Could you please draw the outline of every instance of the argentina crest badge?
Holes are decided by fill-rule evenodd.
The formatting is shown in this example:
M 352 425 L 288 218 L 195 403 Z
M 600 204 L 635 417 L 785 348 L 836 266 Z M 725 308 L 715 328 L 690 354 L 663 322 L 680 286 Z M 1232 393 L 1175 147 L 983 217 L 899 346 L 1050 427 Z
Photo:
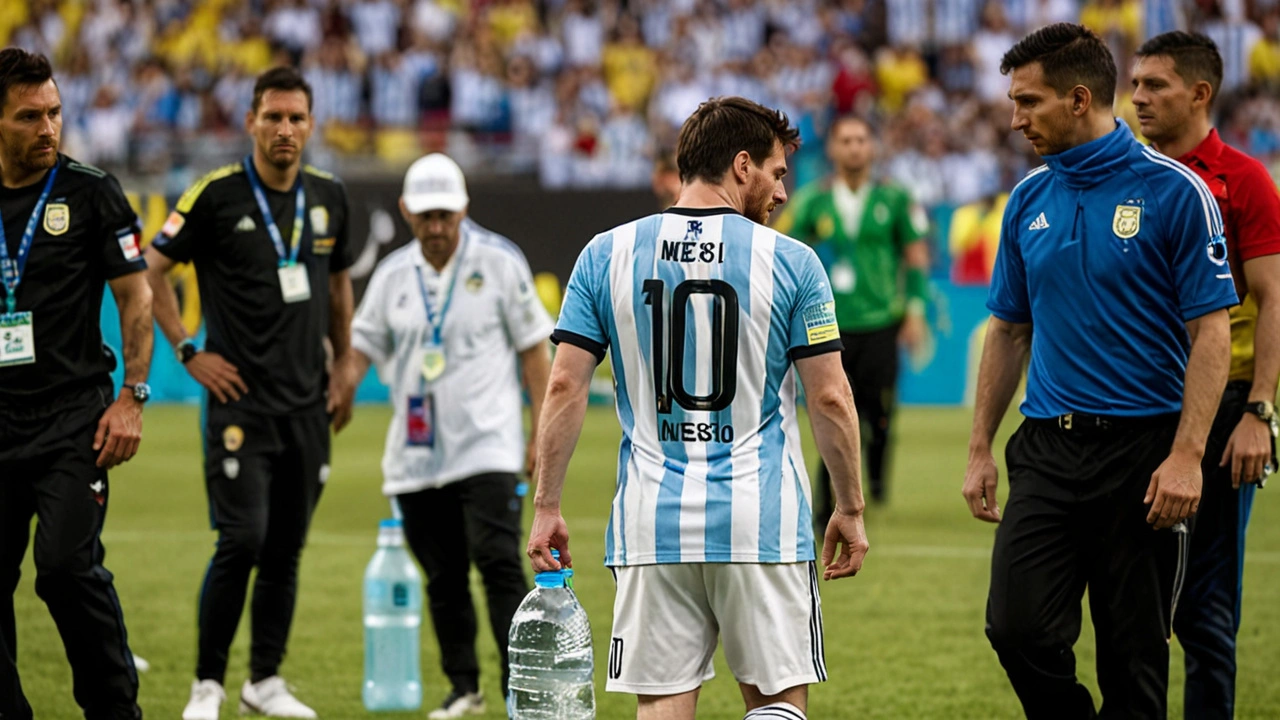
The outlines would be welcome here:
M 46 232 L 51 235 L 62 235 L 68 230 L 70 222 L 69 206 L 64 203 L 51 203 L 46 206 L 43 221 L 43 227 Z
M 310 208 L 309 213 L 309 217 L 312 230 L 315 235 L 327 235 L 329 231 L 329 214 L 325 206 L 319 205 Z
M 1142 206 L 1138 205 L 1117 205 L 1113 219 L 1113 231 L 1118 238 L 1128 239 L 1137 235 L 1140 229 Z

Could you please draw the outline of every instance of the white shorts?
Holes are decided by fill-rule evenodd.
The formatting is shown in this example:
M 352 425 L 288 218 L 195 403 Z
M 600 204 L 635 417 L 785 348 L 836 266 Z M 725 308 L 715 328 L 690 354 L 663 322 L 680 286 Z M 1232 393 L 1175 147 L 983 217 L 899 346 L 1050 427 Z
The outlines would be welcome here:
M 718 638 L 722 638 L 729 668 L 739 683 L 754 685 L 766 696 L 794 687 L 827 680 L 823 652 L 821 608 L 814 562 L 785 564 L 666 564 L 616 567 L 613 572 L 617 583 L 606 685 L 608 691 L 647 695 L 673 695 L 693 690 L 714 676 L 713 658 Z

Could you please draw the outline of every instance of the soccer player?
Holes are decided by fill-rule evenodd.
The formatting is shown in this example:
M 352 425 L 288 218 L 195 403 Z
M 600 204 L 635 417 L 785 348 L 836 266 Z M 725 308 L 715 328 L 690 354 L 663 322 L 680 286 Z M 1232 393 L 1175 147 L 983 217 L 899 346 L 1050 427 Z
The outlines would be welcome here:
M 556 569 L 549 550 L 558 548 L 563 565 L 572 564 L 560 502 L 568 461 L 580 433 L 593 369 L 608 351 L 617 383 L 617 411 L 623 430 L 615 497 L 606 534 L 606 562 L 617 579 L 607 690 L 637 694 L 640 720 L 694 718 L 699 686 L 713 675 L 711 662 L 719 634 L 751 720 L 805 717 L 808 684 L 826 680 L 810 501 L 796 415 L 797 373 L 805 388 L 814 437 L 831 471 L 836 504 L 822 547 L 825 579 L 855 575 L 868 548 L 863 525 L 856 408 L 839 360 L 840 343 L 831 294 L 821 263 L 810 248 L 763 225 L 774 207 L 785 202 L 786 153 L 799 139 L 785 115 L 740 97 L 707 100 L 682 126 L 677 149 L 683 186 L 677 203 L 665 212 L 620 226 L 593 238 L 575 264 L 553 340 L 559 344 L 542 416 L 535 516 L 527 551 L 537 571 Z
M 1076 677 L 1073 647 L 1081 628 L 1081 603 L 1086 587 L 1097 638 L 1097 675 L 1107 715 L 1128 718 L 1165 718 L 1170 626 L 1185 554 L 1185 523 L 1198 507 L 1205 440 L 1227 375 L 1229 332 L 1226 308 L 1236 303 L 1219 212 L 1203 182 L 1184 167 L 1142 146 L 1112 112 L 1117 70 L 1105 42 L 1083 26 L 1059 22 L 1028 34 L 1001 59 L 1014 107 L 1012 123 L 1045 161 L 1014 188 L 1006 207 L 987 306 L 992 313 L 982 357 L 963 494 L 974 517 L 998 524 L 993 552 L 986 632 L 1029 718 L 1095 717 L 1094 699 Z M 996 503 L 997 470 L 991 448 L 995 432 L 1020 381 L 1024 357 L 1030 354 L 1023 423 L 1006 447 L 1011 487 L 1003 518 Z
M 1160 152 L 1186 165 L 1206 183 L 1223 215 L 1229 257 L 1241 304 L 1231 309 L 1231 366 L 1226 390 L 1221 399 L 1204 455 L 1202 501 L 1193 522 L 1186 583 L 1173 626 L 1185 651 L 1186 678 L 1184 713 L 1188 719 L 1233 718 L 1236 674 L 1235 639 L 1240 621 L 1245 535 L 1256 484 L 1275 470 L 1276 393 L 1280 362 L 1280 196 L 1266 168 L 1256 160 L 1222 142 L 1209 115 L 1222 81 L 1223 62 L 1213 41 L 1202 35 L 1171 31 L 1152 38 L 1139 48 L 1133 74 L 1134 103 L 1142 131 Z
M 428 718 L 454 718 L 485 713 L 475 646 L 478 624 L 468 585 L 473 560 L 484 580 L 490 624 L 501 655 L 503 697 L 508 687 L 507 642 L 512 618 L 528 590 L 520 549 L 522 494 L 518 472 L 533 473 L 539 415 L 550 367 L 547 341 L 553 325 L 535 292 L 529 265 L 515 243 L 481 227 L 467 216 L 469 199 L 462 170 L 446 155 L 432 154 L 417 160 L 406 172 L 400 209 L 416 240 L 386 257 L 374 272 L 353 323 L 353 387 L 374 363 L 390 388 L 394 410 L 383 455 L 384 493 L 394 498 L 401 509 L 407 541 L 426 572 L 431 617 L 452 691 Z M 520 376 L 532 400 L 531 438 L 525 450 Z
M 73 674 L 74 697 L 88 718 L 139 719 L 138 679 L 111 573 L 103 565 L 104 548 L 100 540 L 109 497 L 108 470 L 132 458 L 139 446 L 152 347 L 151 292 L 142 273 L 145 268 L 138 245 L 140 226 L 115 177 L 60 154 L 62 102 L 47 58 L 15 47 L 0 51 L 0 293 L 0 513 L 0 719 L 29 720 L 34 716 L 19 682 L 13 597 L 30 537 L 32 516 L 38 517 L 35 541 L 36 594 L 45 602 L 59 630 Z M 110 375 L 116 363 L 103 344 L 99 323 L 104 284 L 110 287 L 120 312 L 125 364 L 124 386 L 115 399 Z
M 254 148 L 244 160 L 210 172 L 185 192 L 147 252 L 149 280 L 156 297 L 156 318 L 190 375 L 208 391 L 204 433 L 204 468 L 212 522 L 219 538 L 199 595 L 197 673 L 182 720 L 216 720 L 225 694 L 223 687 L 229 650 L 241 616 L 251 570 L 258 568 L 252 596 L 250 673 L 239 694 L 241 709 L 274 717 L 315 718 L 315 712 L 294 697 L 279 673 L 295 607 L 298 564 L 309 522 L 329 475 L 330 423 L 339 431 L 350 418 L 353 388 L 345 386 L 352 308 L 347 198 L 343 185 L 331 175 L 302 165 L 302 153 L 312 129 L 310 87 L 294 68 L 266 70 L 257 80 L 245 123 Z M 187 335 L 166 272 L 178 262 L 194 262 L 207 330 L 206 346 L 201 350 Z M 326 373 L 325 336 L 331 342 L 338 371 Z
M 924 211 L 899 185 L 872 180 L 875 139 L 870 123 L 853 115 L 838 118 L 829 130 L 827 151 L 836 173 L 801 190 L 775 224 L 775 228 L 813 246 L 826 269 L 836 304 L 836 318 L 843 344 L 842 363 L 858 404 L 858 417 L 870 427 L 867 451 L 867 479 L 872 501 L 883 501 L 886 495 L 888 452 L 899 362 L 899 342 L 914 350 L 925 339 L 928 251 L 924 236 L 928 224 Z M 815 503 L 815 520 L 821 527 L 832 512 L 828 470 L 820 464 Z

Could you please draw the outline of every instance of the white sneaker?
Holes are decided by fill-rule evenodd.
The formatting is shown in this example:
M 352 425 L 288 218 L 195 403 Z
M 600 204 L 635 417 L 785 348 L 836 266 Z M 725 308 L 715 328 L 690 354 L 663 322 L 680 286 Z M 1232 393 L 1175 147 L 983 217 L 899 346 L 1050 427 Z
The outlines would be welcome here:
M 221 684 L 213 680 L 197 680 L 192 683 L 190 699 L 182 714 L 182 720 L 218 720 L 221 705 L 226 696 L 225 692 Z
M 135 655 L 133 657 L 135 669 L 138 673 L 147 673 L 151 668 L 150 663 L 140 656 Z
M 429 720 L 447 720 L 453 718 L 460 718 L 470 715 L 483 715 L 486 709 L 482 693 L 477 692 L 471 693 L 464 693 L 454 690 L 445 700 L 441 707 L 428 713 Z
M 255 683 L 246 680 L 241 690 L 239 710 L 241 714 L 252 714 L 270 717 L 314 719 L 318 717 L 315 711 L 301 702 L 292 695 L 283 678 L 277 675 Z

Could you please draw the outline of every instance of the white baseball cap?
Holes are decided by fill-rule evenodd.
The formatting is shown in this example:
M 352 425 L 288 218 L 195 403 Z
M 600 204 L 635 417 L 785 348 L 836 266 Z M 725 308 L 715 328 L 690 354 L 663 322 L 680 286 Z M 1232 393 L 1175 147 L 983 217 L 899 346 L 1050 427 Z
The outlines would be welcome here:
M 462 170 L 452 159 L 442 153 L 433 153 L 418 159 L 410 166 L 405 175 L 402 198 L 407 209 L 412 214 L 441 209 L 457 213 L 467 207 L 469 199 Z

